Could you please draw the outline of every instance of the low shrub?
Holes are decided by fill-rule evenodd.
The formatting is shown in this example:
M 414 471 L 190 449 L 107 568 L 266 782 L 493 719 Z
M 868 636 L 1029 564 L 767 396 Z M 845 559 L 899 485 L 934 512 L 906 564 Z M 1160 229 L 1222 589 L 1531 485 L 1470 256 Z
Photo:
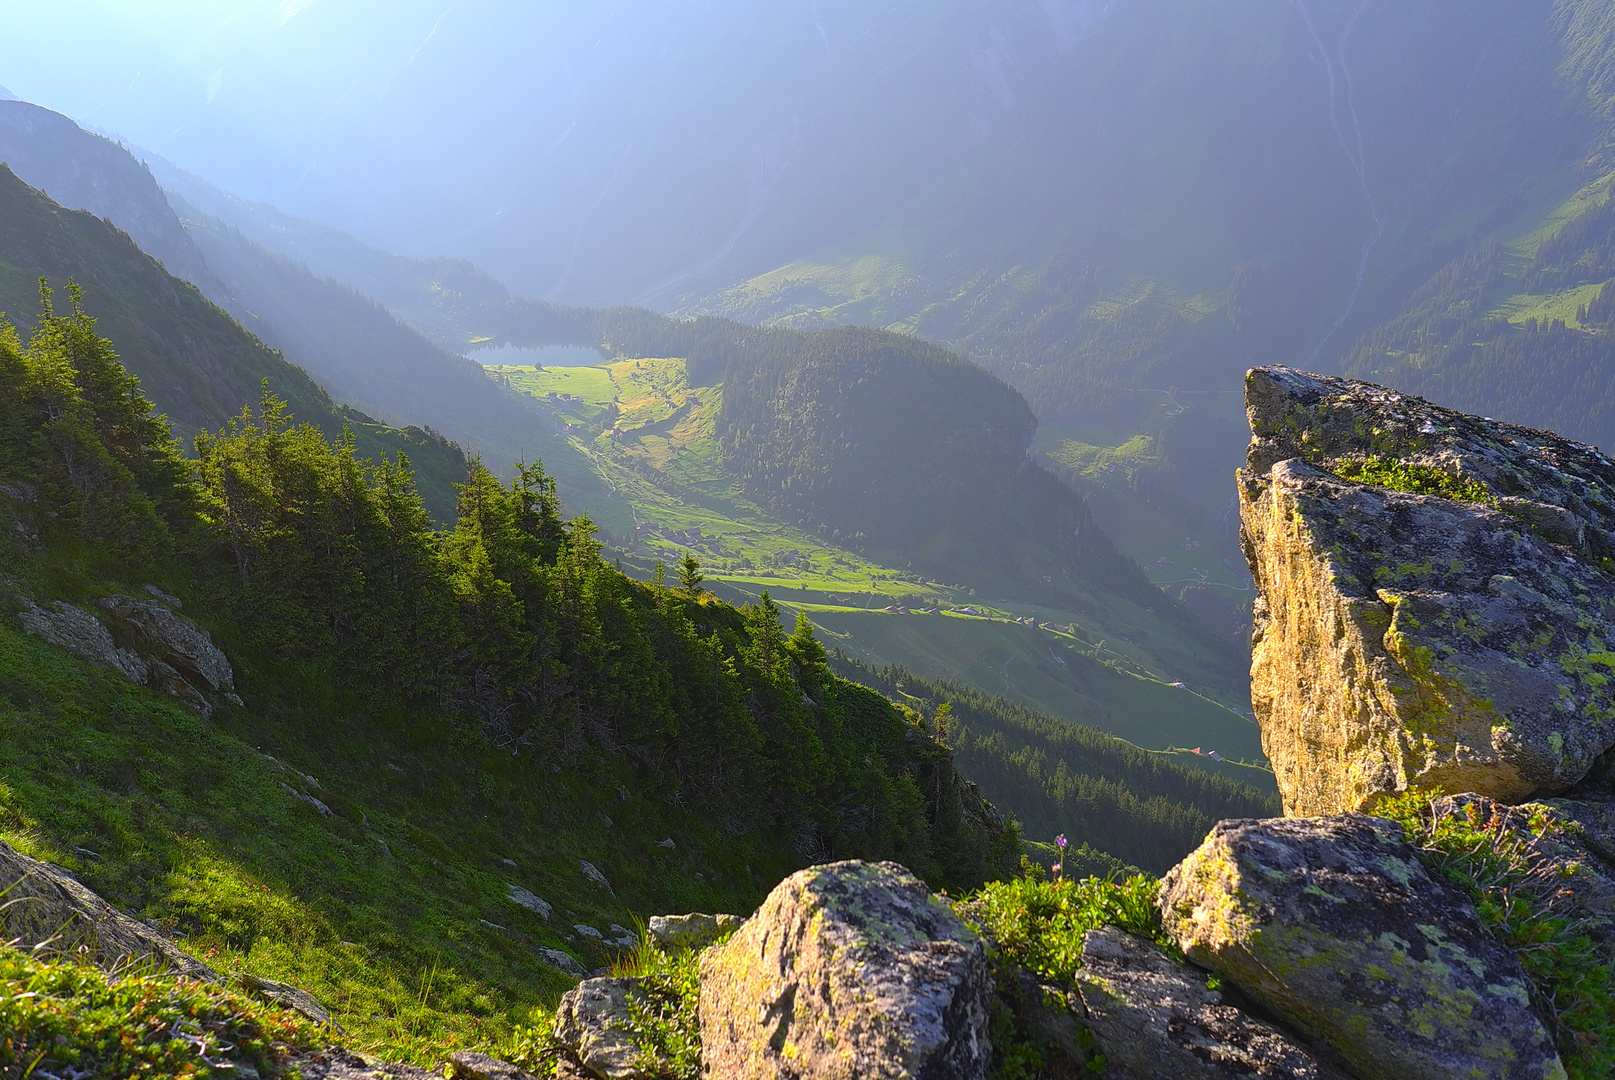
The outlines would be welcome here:
M 317 1044 L 317 1031 L 291 1014 L 213 985 L 146 972 L 107 974 L 69 958 L 45 959 L 0 946 L 0 1080 L 45 1076 L 118 1077 L 138 1076 L 193 1077 L 241 1075 L 246 1064 L 263 1076 L 284 1076 L 291 1050 Z

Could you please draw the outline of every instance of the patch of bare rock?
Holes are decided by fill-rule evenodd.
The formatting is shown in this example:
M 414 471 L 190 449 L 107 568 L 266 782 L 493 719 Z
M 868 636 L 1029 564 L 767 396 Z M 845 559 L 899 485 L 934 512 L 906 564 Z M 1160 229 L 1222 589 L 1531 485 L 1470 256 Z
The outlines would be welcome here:
M 64 648 L 83 659 L 118 672 L 135 683 L 166 692 L 209 717 L 221 703 L 241 704 L 234 692 L 234 677 L 230 661 L 202 628 L 178 612 L 182 602 L 150 585 L 146 599 L 117 594 L 96 601 L 99 615 L 62 600 L 43 606 L 32 603 L 18 616 L 25 632 Z

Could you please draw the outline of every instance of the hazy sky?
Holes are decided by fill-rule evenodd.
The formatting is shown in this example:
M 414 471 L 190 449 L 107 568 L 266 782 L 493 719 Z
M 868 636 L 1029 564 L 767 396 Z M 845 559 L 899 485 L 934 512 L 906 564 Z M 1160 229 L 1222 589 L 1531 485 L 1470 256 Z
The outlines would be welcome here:
M 399 186 L 429 192 L 433 175 L 477 175 L 483 182 L 508 172 L 511 147 L 549 146 L 565 136 L 578 99 L 599 94 L 612 66 L 643 63 L 643 45 L 664 36 L 656 5 L 638 4 L 632 33 L 613 35 L 615 5 L 469 0 L 55 0 L 0 5 L 0 83 L 22 98 L 68 114 L 85 126 L 121 136 L 243 195 L 274 201 L 294 211 L 334 218 Z M 396 244 L 412 236 L 405 227 L 384 230 Z M 414 173 L 409 184 L 391 184 L 400 169 Z M 612 50 L 609 65 L 596 55 L 603 44 Z M 418 243 L 442 242 L 423 228 Z M 377 230 L 361 217 L 345 224 Z
M 611 302 L 649 298 L 728 259 L 739 274 L 771 269 L 770 251 L 807 252 L 871 224 L 977 144 L 1117 6 L 1114 0 L 57 0 L 48 2 L 0 2 L 0 87 L 163 157 L 232 192 L 347 229 L 385 248 L 415 255 L 453 254 L 472 258 L 522 292 L 576 301 Z

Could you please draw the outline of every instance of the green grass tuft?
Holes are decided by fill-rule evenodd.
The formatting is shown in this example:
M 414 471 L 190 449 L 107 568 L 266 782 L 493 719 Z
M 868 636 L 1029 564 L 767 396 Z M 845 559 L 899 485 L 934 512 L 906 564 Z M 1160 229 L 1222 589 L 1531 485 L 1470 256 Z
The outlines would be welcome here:
M 1355 482 L 1405 492 L 1439 497 L 1496 507 L 1497 501 L 1484 483 L 1454 476 L 1435 467 L 1385 458 L 1377 455 L 1362 459 L 1350 459 L 1335 463 L 1331 468 L 1339 477 Z
M 1496 808 L 1488 817 L 1473 803 L 1454 812 L 1438 812 L 1435 804 L 1441 792 L 1407 792 L 1382 802 L 1374 812 L 1401 825 L 1429 868 L 1470 894 L 1485 929 L 1515 950 L 1534 988 L 1538 1003 L 1551 1019 L 1561 1059 L 1572 1080 L 1588 1080 L 1615 1075 L 1615 971 L 1600 944 L 1584 930 L 1588 913 L 1577 904 L 1575 891 L 1565 888 L 1565 870 L 1542 855 L 1537 845 L 1569 831 L 1545 812 L 1533 815 L 1524 828 Z

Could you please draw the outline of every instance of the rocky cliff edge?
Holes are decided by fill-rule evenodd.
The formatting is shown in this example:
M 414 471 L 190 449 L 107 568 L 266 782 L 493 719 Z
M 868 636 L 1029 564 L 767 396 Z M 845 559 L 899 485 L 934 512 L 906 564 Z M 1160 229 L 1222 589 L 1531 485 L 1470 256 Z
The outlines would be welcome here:
M 1562 793 L 1582 779 L 1615 742 L 1615 663 L 1609 620 L 1615 601 L 1615 463 L 1595 448 L 1546 433 L 1452 411 L 1367 383 L 1265 366 L 1247 374 L 1247 409 L 1254 437 L 1238 481 L 1244 549 L 1258 588 L 1253 634 L 1252 699 L 1289 816 L 1368 810 L 1384 795 L 1415 788 L 1478 793 L 1509 803 Z

